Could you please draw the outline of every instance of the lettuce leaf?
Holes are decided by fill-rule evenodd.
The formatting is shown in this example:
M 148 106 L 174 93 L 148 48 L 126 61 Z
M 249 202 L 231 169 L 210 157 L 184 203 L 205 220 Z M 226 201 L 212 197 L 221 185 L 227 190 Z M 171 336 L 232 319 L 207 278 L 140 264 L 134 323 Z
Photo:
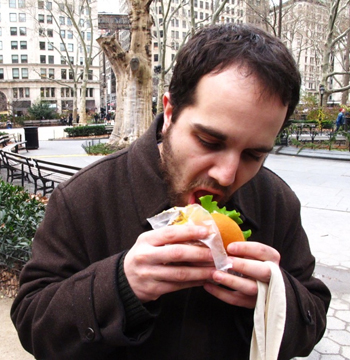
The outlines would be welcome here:
M 240 217 L 240 213 L 234 210 L 230 211 L 226 210 L 226 207 L 219 208 L 216 201 L 213 201 L 213 195 L 206 195 L 199 198 L 202 207 L 210 213 L 217 212 L 217 213 L 221 213 L 228 216 L 232 219 L 239 225 L 243 223 L 242 219 Z M 245 239 L 246 239 L 251 236 L 251 230 L 246 230 L 248 231 L 242 231 L 243 234 Z

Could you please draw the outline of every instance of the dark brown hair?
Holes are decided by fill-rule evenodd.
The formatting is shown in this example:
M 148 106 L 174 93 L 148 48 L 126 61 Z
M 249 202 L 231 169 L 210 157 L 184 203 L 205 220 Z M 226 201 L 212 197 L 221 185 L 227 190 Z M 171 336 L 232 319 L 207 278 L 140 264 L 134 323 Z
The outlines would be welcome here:
M 233 65 L 243 68 L 245 74 L 257 76 L 264 90 L 270 95 L 278 95 L 284 105 L 288 105 L 288 109 L 285 122 L 289 119 L 299 101 L 299 96 L 301 80 L 300 75 L 293 57 L 283 43 L 277 38 L 252 25 L 240 25 L 227 24 L 210 26 L 197 32 L 178 53 L 177 59 L 169 89 L 170 93 L 170 100 L 173 107 L 172 121 L 175 122 L 181 111 L 186 107 L 194 104 L 197 84 L 202 77 L 209 73 L 222 71 Z

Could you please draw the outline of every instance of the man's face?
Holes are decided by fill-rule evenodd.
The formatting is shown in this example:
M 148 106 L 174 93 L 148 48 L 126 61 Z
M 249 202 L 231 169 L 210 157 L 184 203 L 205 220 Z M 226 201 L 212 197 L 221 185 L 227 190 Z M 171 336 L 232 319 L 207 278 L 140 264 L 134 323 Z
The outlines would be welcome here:
M 243 70 L 234 66 L 218 74 L 205 75 L 197 85 L 195 104 L 187 107 L 182 111 L 174 124 L 171 122 L 172 110 L 168 93 L 164 95 L 164 124 L 162 130 L 163 142 L 160 146 L 163 170 L 168 183 L 172 205 L 183 206 L 197 202 L 199 197 L 209 194 L 213 194 L 213 199 L 222 205 L 230 198 L 235 191 L 255 176 L 262 165 L 266 156 L 274 144 L 274 140 L 278 133 L 286 116 L 287 108 L 278 97 L 272 97 L 264 93 L 257 79 L 253 76 L 245 76 Z

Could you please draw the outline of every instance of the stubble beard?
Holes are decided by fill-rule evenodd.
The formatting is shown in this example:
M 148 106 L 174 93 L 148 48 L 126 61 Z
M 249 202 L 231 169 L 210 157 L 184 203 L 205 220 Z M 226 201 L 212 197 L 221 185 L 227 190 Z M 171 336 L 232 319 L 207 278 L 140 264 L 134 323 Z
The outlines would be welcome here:
M 171 124 L 167 130 L 162 136 L 162 145 L 161 162 L 160 166 L 163 176 L 164 181 L 167 183 L 169 202 L 171 206 L 184 206 L 188 205 L 188 199 L 185 198 L 190 192 L 199 187 L 218 189 L 223 194 L 223 198 L 220 202 L 222 207 L 231 196 L 229 188 L 220 186 L 214 179 L 208 178 L 204 179 L 200 178 L 196 178 L 187 184 L 181 185 L 185 177 L 183 172 L 181 159 L 177 158 L 173 150 L 171 143 L 171 135 L 173 124 Z

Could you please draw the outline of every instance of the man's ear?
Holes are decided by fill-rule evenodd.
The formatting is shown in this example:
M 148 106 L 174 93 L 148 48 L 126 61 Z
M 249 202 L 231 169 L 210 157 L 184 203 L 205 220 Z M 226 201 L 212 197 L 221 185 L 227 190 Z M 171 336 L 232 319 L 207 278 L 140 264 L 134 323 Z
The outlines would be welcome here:
M 167 91 L 163 96 L 164 120 L 163 126 L 162 129 L 162 133 L 165 133 L 169 126 L 170 126 L 172 117 L 173 108 L 171 104 L 170 95 L 169 91 L 168 93 Z

